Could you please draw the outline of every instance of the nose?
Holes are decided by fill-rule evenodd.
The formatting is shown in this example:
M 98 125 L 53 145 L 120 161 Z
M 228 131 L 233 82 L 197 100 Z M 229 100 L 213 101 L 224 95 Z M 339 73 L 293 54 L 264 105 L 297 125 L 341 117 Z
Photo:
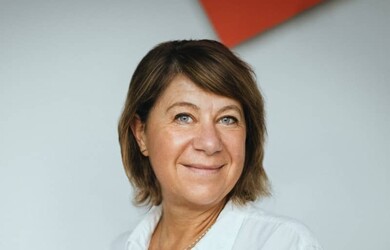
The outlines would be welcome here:
M 210 123 L 206 123 L 208 124 L 203 124 L 199 125 L 199 129 L 193 141 L 193 145 L 196 150 L 202 151 L 206 153 L 208 155 L 212 155 L 222 150 L 222 142 L 220 136 L 217 129 L 214 124 Z

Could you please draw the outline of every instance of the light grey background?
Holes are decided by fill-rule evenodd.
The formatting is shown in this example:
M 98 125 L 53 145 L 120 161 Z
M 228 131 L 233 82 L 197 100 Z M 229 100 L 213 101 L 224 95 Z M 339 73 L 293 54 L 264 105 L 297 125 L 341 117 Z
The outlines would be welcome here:
M 8 250 L 21 249 L 37 250 L 68 249 L 106 249 L 117 236 L 131 228 L 142 216 L 143 211 L 131 205 L 131 190 L 121 165 L 116 126 L 126 94 L 130 77 L 137 63 L 151 47 L 162 41 L 174 39 L 203 38 L 218 39 L 197 1 L 171 0 L 167 1 L 41 0 L 0 0 L 0 249 Z M 269 134 L 265 164 L 273 184 L 274 196 L 261 204 L 265 209 L 299 219 L 313 230 L 326 249 L 377 250 L 390 249 L 390 172 L 390 103 L 389 68 L 390 46 L 390 1 L 328 1 L 282 25 L 235 48 L 236 52 L 253 66 L 266 98 Z

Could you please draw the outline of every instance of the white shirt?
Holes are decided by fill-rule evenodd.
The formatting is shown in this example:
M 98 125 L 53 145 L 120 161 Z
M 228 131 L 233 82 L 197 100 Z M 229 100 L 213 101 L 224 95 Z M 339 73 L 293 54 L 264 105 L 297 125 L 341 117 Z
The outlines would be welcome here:
M 201 240 L 196 245 L 193 250 L 215 250 L 219 249 L 224 250 L 287 250 L 322 250 L 322 248 L 309 230 L 301 224 L 293 220 L 268 214 L 251 203 L 244 206 L 235 205 L 231 202 L 228 202 L 220 214 L 215 223 Z M 161 206 L 156 206 L 151 209 L 146 216 L 137 226 L 130 235 L 127 240 L 125 250 L 144 250 L 148 249 L 151 236 L 160 218 L 162 211 Z

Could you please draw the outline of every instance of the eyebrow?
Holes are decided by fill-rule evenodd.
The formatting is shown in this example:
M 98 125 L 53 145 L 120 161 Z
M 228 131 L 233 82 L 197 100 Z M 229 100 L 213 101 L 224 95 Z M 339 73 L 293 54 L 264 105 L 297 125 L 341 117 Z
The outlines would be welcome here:
M 236 105 L 229 105 L 225 106 L 219 110 L 218 109 L 218 114 L 221 113 L 222 113 L 229 110 L 234 110 L 238 112 L 242 118 L 244 117 L 241 109 Z
M 172 109 L 176 107 L 188 107 L 194 110 L 199 110 L 199 107 L 192 103 L 186 102 L 177 102 L 171 105 L 167 108 L 166 113 L 167 113 Z
M 166 111 L 167 114 L 171 109 L 172 109 L 176 107 L 188 107 L 194 110 L 198 111 L 200 108 L 196 105 L 192 103 L 188 102 L 176 102 L 168 107 Z M 237 111 L 243 118 L 243 114 L 241 109 L 236 105 L 227 105 L 220 109 L 217 113 L 219 114 L 229 110 L 233 110 Z

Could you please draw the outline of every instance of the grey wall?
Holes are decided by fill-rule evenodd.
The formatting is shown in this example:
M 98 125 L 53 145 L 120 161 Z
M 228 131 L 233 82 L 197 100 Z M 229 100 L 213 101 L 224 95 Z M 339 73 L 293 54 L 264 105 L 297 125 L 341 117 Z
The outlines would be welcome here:
M 197 1 L 119 1 L 90 0 L 56 1 L 0 0 L 0 249 L 29 249 L 33 250 L 70 249 L 107 249 L 112 241 L 139 220 L 143 211 L 131 206 L 131 189 L 122 169 L 116 131 L 116 124 L 123 104 L 131 74 L 141 57 L 154 45 L 165 40 L 189 38 L 217 38 Z M 267 102 L 269 136 L 267 146 L 266 167 L 273 184 L 274 196 L 261 204 L 265 209 L 299 219 L 312 229 L 326 249 L 383 250 L 390 248 L 389 228 L 390 218 L 390 158 L 390 93 L 389 78 L 390 37 L 389 26 L 390 1 L 348 1 L 329 1 L 277 28 L 236 47 L 235 51 L 254 67 Z

